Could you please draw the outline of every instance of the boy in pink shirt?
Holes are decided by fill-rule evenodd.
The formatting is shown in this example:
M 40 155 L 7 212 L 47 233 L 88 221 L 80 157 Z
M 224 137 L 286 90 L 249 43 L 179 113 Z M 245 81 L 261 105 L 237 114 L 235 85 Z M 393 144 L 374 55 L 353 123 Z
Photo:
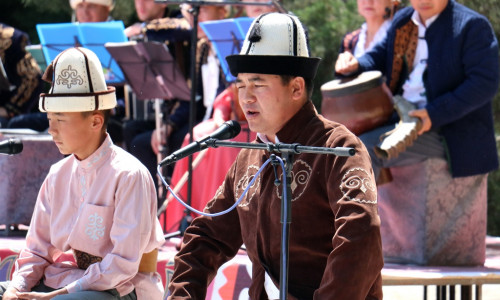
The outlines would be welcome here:
M 156 194 L 153 180 L 147 169 L 129 153 L 114 145 L 106 131 L 107 120 L 116 103 L 114 87 L 106 87 L 100 62 L 93 52 L 84 48 L 71 48 L 61 53 L 50 65 L 44 77 L 49 77 L 52 84 L 50 91 L 40 96 L 39 110 L 47 112 L 49 123 L 49 132 L 61 153 L 68 156 L 52 166 L 40 190 L 26 240 L 26 247 L 22 250 L 16 263 L 16 269 L 11 282 L 0 284 L 0 294 L 5 299 L 162 299 L 164 291 L 160 276 L 156 271 L 157 250 L 164 242 L 163 233 L 156 216 L 157 208 Z M 63 259 L 62 253 L 72 251 L 76 262 Z

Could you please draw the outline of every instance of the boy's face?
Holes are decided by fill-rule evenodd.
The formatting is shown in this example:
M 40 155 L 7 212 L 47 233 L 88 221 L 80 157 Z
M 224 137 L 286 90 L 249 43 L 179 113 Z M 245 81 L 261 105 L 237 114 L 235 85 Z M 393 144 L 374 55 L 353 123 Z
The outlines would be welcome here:
M 430 18 L 442 12 L 446 7 L 448 3 L 448 0 L 410 0 L 412 6 L 418 13 L 420 17 L 422 22 L 424 22 Z
M 274 143 L 275 135 L 296 112 L 297 106 L 292 104 L 293 80 L 287 84 L 284 84 L 280 76 L 273 75 L 246 73 L 240 73 L 237 78 L 236 85 L 238 91 L 239 101 L 249 126 L 252 131 L 264 134 Z
M 63 112 L 65 113 L 48 112 L 47 117 L 49 121 L 49 128 L 48 133 L 52 136 L 53 140 L 61 153 L 64 155 L 74 154 L 78 159 L 82 160 L 88 157 L 96 150 L 92 147 L 96 144 L 92 142 L 92 138 L 96 135 L 91 133 L 95 130 L 93 130 L 94 114 L 83 114 L 80 112 Z

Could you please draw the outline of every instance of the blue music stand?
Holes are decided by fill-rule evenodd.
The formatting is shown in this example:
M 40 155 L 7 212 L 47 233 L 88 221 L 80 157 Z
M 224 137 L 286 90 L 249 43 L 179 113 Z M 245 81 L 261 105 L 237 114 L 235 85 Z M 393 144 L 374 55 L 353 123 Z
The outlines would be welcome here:
M 243 38 L 245 38 L 249 29 L 251 25 L 254 20 L 254 18 L 245 17 L 235 18 L 234 20 L 238 27 Z
M 37 30 L 44 55 L 47 62 L 52 62 L 59 53 L 66 49 L 77 46 L 81 46 L 92 50 L 97 56 L 102 64 L 106 82 L 109 84 L 122 84 L 126 81 L 121 69 L 111 56 L 104 46 L 105 42 L 126 42 L 127 38 L 124 32 L 124 25 L 122 21 L 111 21 L 109 22 L 85 23 L 69 23 L 47 24 L 39 24 L 35 26 Z
M 253 19 L 254 18 L 242 17 L 243 18 L 226 19 L 222 20 L 201 22 L 200 26 L 204 31 L 208 38 L 211 42 L 220 62 L 221 66 L 226 78 L 227 82 L 235 82 L 235 77 L 231 74 L 225 57 L 229 55 L 238 54 L 240 52 L 244 39 Z

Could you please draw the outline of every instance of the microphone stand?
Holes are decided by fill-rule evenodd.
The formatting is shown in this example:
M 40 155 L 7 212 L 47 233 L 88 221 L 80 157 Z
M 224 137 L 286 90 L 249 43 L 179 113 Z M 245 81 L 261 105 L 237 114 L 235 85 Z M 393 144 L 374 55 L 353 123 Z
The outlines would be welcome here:
M 220 146 L 238 148 L 267 150 L 269 152 L 275 152 L 284 154 L 284 160 L 286 164 L 285 170 L 286 172 L 286 199 L 282 196 L 281 209 L 281 216 L 280 221 L 282 225 L 281 236 L 280 269 L 280 279 L 279 284 L 280 300 L 286 300 L 288 293 L 288 266 L 289 258 L 288 254 L 289 250 L 289 229 L 292 218 L 291 213 L 291 201 L 292 197 L 291 182 L 292 177 L 291 173 L 293 165 L 294 155 L 302 153 L 333 154 L 339 156 L 353 156 L 355 152 L 354 148 L 340 147 L 333 148 L 321 147 L 302 146 L 299 144 L 284 144 L 280 143 L 276 144 L 266 144 L 246 143 L 227 141 L 222 141 L 215 139 L 210 139 L 205 142 L 207 146 L 216 148 Z M 276 164 L 276 158 L 271 164 Z
M 196 109 L 197 75 L 197 65 L 196 58 L 198 34 L 198 20 L 200 7 L 204 5 L 217 6 L 235 5 L 233 6 L 257 5 L 266 6 L 279 5 L 278 1 L 273 1 L 261 3 L 259 2 L 247 2 L 243 3 L 238 1 L 231 1 L 221 2 L 209 1 L 187 0 L 183 1 L 169 0 L 155 0 L 154 3 L 173 4 L 189 4 L 191 7 L 190 12 L 193 17 L 193 25 L 191 37 L 190 60 L 191 60 L 190 71 L 191 88 L 189 126 L 189 143 L 193 143 L 193 130 L 195 121 Z M 192 192 L 192 165 L 193 159 L 191 155 L 188 159 L 187 200 L 187 204 L 191 204 Z M 167 236 L 170 237 L 181 235 L 182 236 L 190 221 L 190 213 L 187 209 L 183 218 L 180 223 L 179 230 Z

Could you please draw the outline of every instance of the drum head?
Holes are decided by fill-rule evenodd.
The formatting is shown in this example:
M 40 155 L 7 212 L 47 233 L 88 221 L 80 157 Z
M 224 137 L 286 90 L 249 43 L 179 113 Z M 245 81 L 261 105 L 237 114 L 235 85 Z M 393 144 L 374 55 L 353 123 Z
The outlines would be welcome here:
M 382 77 L 382 73 L 379 71 L 368 71 L 360 74 L 356 77 L 353 77 L 333 80 L 326 83 L 321 86 L 321 91 L 325 97 L 341 97 L 355 94 L 364 92 L 381 85 L 383 81 Z

